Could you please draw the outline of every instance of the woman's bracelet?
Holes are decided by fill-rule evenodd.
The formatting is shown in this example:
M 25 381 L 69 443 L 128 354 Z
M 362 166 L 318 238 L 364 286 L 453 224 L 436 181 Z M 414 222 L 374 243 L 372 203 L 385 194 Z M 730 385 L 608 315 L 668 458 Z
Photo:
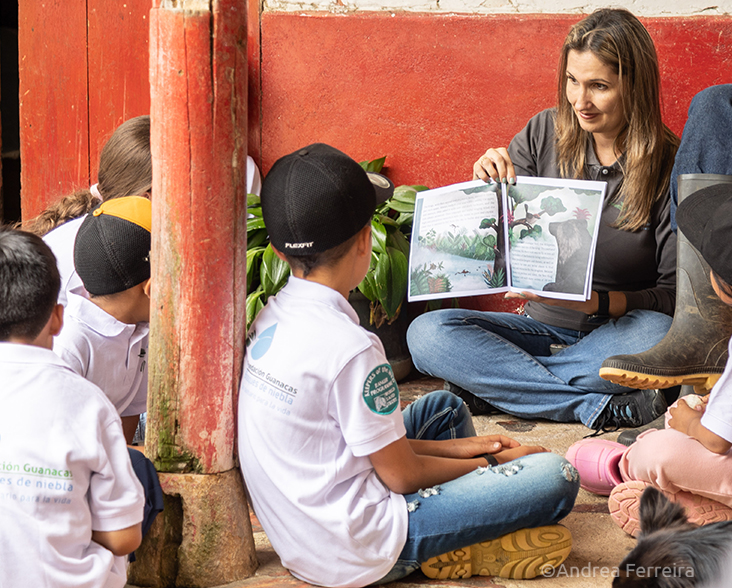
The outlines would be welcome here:
M 610 316 L 609 309 L 609 293 L 605 291 L 597 291 L 598 297 L 598 309 L 594 316 L 606 318 Z

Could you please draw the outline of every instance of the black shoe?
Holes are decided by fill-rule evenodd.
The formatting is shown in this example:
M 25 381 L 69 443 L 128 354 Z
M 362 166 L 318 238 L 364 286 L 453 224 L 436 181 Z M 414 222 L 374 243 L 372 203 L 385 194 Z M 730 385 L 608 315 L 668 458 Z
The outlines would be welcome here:
M 648 430 L 657 430 L 665 428 L 665 414 L 663 414 L 649 423 L 636 428 L 624 430 L 618 436 L 616 441 L 621 444 L 627 446 L 632 445 L 640 434 Z
M 461 398 L 468 408 L 473 416 L 490 415 L 498 414 L 502 412 L 481 398 L 451 382 L 444 381 L 443 388 Z
M 614 396 L 594 423 L 595 435 L 615 431 L 621 428 L 636 428 L 650 423 L 666 412 L 667 405 L 664 395 L 661 390 L 649 389 Z

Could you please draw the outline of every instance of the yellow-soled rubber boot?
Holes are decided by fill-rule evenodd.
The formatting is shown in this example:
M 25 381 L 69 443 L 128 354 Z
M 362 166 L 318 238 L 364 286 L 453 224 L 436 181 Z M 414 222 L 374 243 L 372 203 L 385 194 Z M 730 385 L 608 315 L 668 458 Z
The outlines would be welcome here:
M 421 567 L 422 571 L 427 577 L 437 579 L 447 579 L 468 578 L 474 575 L 493 576 L 516 579 L 530 579 L 543 574 L 564 562 L 572 549 L 572 539 L 569 529 L 560 525 L 552 525 L 528 529 L 522 529 L 493 540 L 480 543 L 452 551 L 430 559 L 423 563 Z
M 710 280 L 710 267 L 701 254 L 679 230 L 677 245 L 677 273 L 675 314 L 669 331 L 661 341 L 647 351 L 632 355 L 617 355 L 609 357 L 604 361 L 599 371 L 600 377 L 623 386 L 639 389 L 664 389 L 678 385 L 695 385 L 699 394 L 705 394 L 715 385 L 723 372 L 728 359 L 728 344 L 732 327 L 732 309 L 721 301 L 715 293 Z M 678 178 L 678 197 L 680 202 L 698 190 L 718 184 L 732 184 L 732 176 L 713 174 L 680 174 Z

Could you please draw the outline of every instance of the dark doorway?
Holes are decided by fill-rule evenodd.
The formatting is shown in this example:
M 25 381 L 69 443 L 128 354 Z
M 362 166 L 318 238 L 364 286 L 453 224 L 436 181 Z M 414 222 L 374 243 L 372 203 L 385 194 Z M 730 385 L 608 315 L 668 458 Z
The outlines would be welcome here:
M 20 220 L 21 213 L 20 200 L 19 88 L 18 35 L 18 0 L 2 0 L 0 7 L 0 110 L 2 129 L 1 145 L 2 149 L 2 179 L 0 205 L 0 222 L 12 223 Z

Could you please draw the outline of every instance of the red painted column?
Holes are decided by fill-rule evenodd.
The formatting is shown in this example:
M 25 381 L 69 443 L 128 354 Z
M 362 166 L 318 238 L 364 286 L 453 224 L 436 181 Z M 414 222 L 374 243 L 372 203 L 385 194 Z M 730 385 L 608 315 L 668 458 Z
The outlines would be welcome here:
M 245 334 L 246 108 L 247 71 L 246 50 L 246 12 L 239 1 L 226 0 L 214 3 L 213 11 L 195 8 L 201 2 L 172 2 L 151 10 L 151 144 L 153 156 L 153 299 L 149 410 L 152 423 L 147 452 L 160 471 L 210 473 L 227 471 L 233 467 L 235 401 L 242 360 Z
M 250 576 L 257 566 L 248 508 L 240 473 L 234 458 L 236 400 L 244 351 L 246 278 L 246 178 L 247 104 L 246 3 L 239 0 L 164 0 L 150 12 L 151 145 L 153 158 L 152 301 L 146 453 L 156 466 L 166 502 L 164 512 L 156 520 L 130 570 L 130 583 L 148 586 L 184 586 L 192 588 L 223 585 Z

